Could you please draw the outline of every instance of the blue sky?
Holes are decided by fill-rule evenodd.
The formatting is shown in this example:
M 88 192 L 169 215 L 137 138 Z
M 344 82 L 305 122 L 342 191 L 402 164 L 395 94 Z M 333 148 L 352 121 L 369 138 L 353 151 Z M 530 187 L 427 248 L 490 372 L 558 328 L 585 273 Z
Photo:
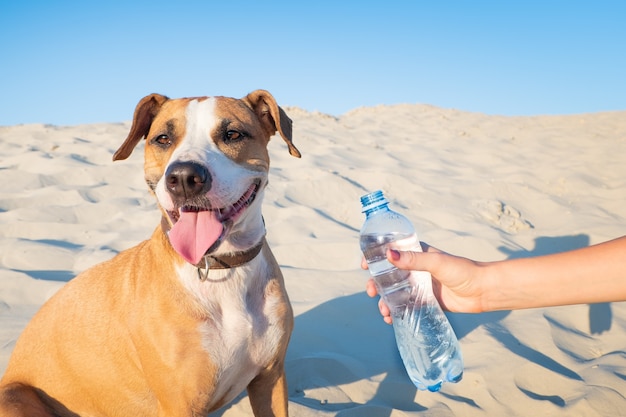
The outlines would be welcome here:
M 153 91 L 171 96 L 224 95 L 240 97 L 257 88 L 268 89 L 281 104 L 337 115 L 361 106 L 404 103 L 425 103 L 447 108 L 503 115 L 568 114 L 626 109 L 626 0 L 427 1 L 423 0 L 296 1 L 195 0 L 169 1 L 61 1 L 7 0 L 0 5 L 0 125 L 47 123 L 62 125 L 130 120 L 137 101 Z

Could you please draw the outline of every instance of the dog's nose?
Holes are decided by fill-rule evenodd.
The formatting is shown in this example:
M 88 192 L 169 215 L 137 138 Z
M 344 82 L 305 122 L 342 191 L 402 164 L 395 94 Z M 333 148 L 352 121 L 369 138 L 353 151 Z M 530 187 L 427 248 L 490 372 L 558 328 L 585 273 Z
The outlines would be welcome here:
M 165 177 L 166 186 L 168 190 L 173 196 L 184 199 L 192 198 L 204 193 L 208 192 L 211 186 L 211 176 L 207 169 L 201 165 L 193 162 L 177 162 L 170 165 L 166 172 Z

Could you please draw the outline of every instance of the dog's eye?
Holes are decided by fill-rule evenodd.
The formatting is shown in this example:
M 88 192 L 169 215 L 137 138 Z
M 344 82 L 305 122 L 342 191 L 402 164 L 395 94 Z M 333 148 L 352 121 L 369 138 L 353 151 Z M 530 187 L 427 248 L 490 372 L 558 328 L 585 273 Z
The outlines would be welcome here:
M 154 143 L 161 146 L 167 146 L 171 145 L 171 141 L 168 135 L 164 134 L 160 134 L 162 135 L 159 135 L 153 139 L 153 143 Z
M 226 142 L 230 142 L 240 140 L 244 138 L 245 134 L 241 132 L 234 130 L 228 130 L 225 136 L 225 140 Z

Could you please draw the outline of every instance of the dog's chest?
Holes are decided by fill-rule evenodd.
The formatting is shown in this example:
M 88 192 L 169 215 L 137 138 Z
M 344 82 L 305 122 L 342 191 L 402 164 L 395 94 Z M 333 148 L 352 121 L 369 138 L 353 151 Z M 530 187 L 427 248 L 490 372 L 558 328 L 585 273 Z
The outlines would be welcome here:
M 280 321 L 284 319 L 282 306 L 286 302 L 281 294 L 268 290 L 268 282 L 254 265 L 232 270 L 223 270 L 223 278 L 219 274 L 211 276 L 205 281 L 199 281 L 197 274 L 184 278 L 185 285 L 201 303 L 207 314 L 208 319 L 200 324 L 199 330 L 201 334 L 203 348 L 217 369 L 218 391 L 214 397 L 226 397 L 238 395 L 256 375 L 274 359 L 285 335 L 285 330 Z

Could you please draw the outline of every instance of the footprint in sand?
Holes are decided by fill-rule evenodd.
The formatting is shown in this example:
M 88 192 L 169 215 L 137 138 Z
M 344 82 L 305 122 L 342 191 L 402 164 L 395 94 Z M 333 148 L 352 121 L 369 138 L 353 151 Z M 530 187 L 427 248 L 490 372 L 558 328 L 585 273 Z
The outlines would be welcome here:
M 482 218 L 501 230 L 507 233 L 512 234 L 525 230 L 533 228 L 533 225 L 522 217 L 521 213 L 516 209 L 498 200 L 474 200 L 472 204 L 475 209 L 478 216 Z

